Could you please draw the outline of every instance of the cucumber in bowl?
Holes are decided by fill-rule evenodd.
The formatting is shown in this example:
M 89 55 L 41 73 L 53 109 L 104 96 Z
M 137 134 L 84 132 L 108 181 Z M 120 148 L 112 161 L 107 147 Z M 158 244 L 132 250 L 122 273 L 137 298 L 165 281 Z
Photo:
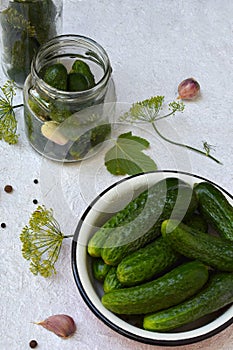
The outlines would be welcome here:
M 98 196 L 83 215 L 78 225 L 72 245 L 72 264 L 74 276 L 80 293 L 92 312 L 106 324 L 117 332 L 129 338 L 146 344 L 161 345 L 165 346 L 190 344 L 208 338 L 224 329 L 233 322 L 233 309 L 230 298 L 225 306 L 193 321 L 189 318 L 185 326 L 178 328 L 174 328 L 170 331 L 162 330 L 160 331 L 143 329 L 143 318 L 163 311 L 148 312 L 148 308 L 145 314 L 128 315 L 122 314 L 124 308 L 118 313 L 109 310 L 102 304 L 101 299 L 106 298 L 104 295 L 103 285 L 94 279 L 91 269 L 91 263 L 93 258 L 88 254 L 87 247 L 90 240 L 101 227 L 116 214 L 125 208 L 130 202 L 129 198 L 133 200 L 144 191 L 165 178 L 176 177 L 183 181 L 193 188 L 194 184 L 206 181 L 209 182 L 207 179 L 186 173 L 174 171 L 158 171 L 134 176 L 120 181 L 111 186 Z M 181 254 L 182 258 L 176 266 L 169 267 L 154 277 L 150 277 L 149 281 L 140 283 L 134 287 L 123 286 L 107 294 L 123 293 L 127 294 L 131 288 L 138 288 L 140 291 L 144 284 L 149 283 L 154 280 L 157 281 L 168 273 L 172 272 L 174 268 L 179 267 L 195 260 Z M 218 272 L 215 268 L 211 267 L 206 263 L 201 263 L 208 269 L 210 277 L 208 279 L 199 290 L 185 300 L 173 306 L 164 308 L 164 310 L 175 307 L 193 298 L 203 291 L 207 286 L 213 273 L 225 273 L 229 274 L 229 272 Z M 233 197 L 226 191 L 217 185 L 213 184 L 221 191 L 231 205 L 233 205 Z M 135 325 L 135 318 L 140 319 L 140 322 Z M 195 209 L 195 214 L 200 215 L 200 211 Z M 210 232 L 201 232 L 209 236 Z M 202 225 L 201 227 L 205 229 L 206 225 Z M 172 220 L 174 218 L 171 213 Z M 186 226 L 188 221 L 185 221 Z

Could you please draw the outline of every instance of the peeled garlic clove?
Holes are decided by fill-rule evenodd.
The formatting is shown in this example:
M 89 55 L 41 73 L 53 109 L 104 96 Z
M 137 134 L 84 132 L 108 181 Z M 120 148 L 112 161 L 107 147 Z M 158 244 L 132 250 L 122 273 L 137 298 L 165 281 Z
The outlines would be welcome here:
M 189 100 L 193 99 L 197 97 L 200 91 L 200 86 L 198 82 L 193 78 L 189 78 L 184 80 L 179 84 L 178 88 L 179 98 Z
M 76 329 L 76 326 L 74 321 L 73 318 L 67 315 L 63 314 L 57 314 L 59 315 L 54 315 L 49 317 L 43 321 L 35 324 L 37 324 L 54 333 L 58 336 L 63 338 L 67 338 L 71 336 L 75 333 Z
M 59 126 L 60 124 L 54 121 L 47 121 L 42 125 L 41 130 L 42 134 L 48 139 L 59 145 L 64 145 L 69 141 L 59 130 Z

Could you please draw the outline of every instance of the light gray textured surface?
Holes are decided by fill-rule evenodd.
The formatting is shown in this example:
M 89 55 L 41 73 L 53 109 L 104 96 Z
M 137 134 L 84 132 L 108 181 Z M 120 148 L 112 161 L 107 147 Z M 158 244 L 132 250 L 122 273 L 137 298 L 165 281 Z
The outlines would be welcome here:
M 64 0 L 64 33 L 75 33 L 91 37 L 100 43 L 107 51 L 111 59 L 118 101 L 130 103 L 147 98 L 153 95 L 165 95 L 167 102 L 175 99 L 178 84 L 185 78 L 192 76 L 198 80 L 201 86 L 201 97 L 195 102 L 187 102 L 185 112 L 166 122 L 161 120 L 158 125 L 164 133 L 197 147 L 204 141 L 216 146 L 214 155 L 222 161 L 224 165 L 218 165 L 209 159 L 193 153 L 187 153 L 176 147 L 169 147 L 155 136 L 149 129 L 141 130 L 141 136 L 146 135 L 152 146 L 148 153 L 157 163 L 160 169 L 176 169 L 189 171 L 215 181 L 229 191 L 233 193 L 232 136 L 233 131 L 232 114 L 233 68 L 233 2 L 229 0 L 189 0 L 185 1 L 157 0 Z M 65 234 L 72 234 L 81 215 L 90 201 L 108 185 L 119 179 L 107 173 L 103 165 L 104 152 L 94 159 L 77 165 L 65 166 L 44 159 L 32 150 L 24 134 L 23 116 L 22 111 L 18 113 L 20 139 L 18 144 L 12 147 L 0 141 L 0 222 L 6 222 L 7 228 L 0 228 L 0 288 L 1 292 L 0 313 L 1 320 L 0 335 L 0 349 L 24 350 L 29 348 L 28 343 L 33 338 L 39 342 L 38 349 L 49 350 L 94 349 L 128 350 L 135 349 L 146 350 L 158 348 L 152 346 L 140 344 L 122 337 L 108 328 L 91 313 L 79 295 L 72 276 L 70 260 L 70 241 L 65 240 L 57 266 L 58 274 L 53 278 L 45 279 L 33 276 L 28 269 L 28 263 L 22 258 L 19 237 L 21 229 L 28 221 L 30 214 L 36 207 L 32 202 L 35 197 L 40 203 L 53 208 Z M 72 315 L 77 324 L 77 334 L 68 340 L 63 340 L 30 322 L 41 320 L 54 313 L 66 313 Z M 233 325 L 220 334 L 200 343 L 181 347 L 180 349 L 233 350 Z M 14 189 L 13 193 L 7 194 L 3 191 L 5 184 L 11 184 Z M 6 80 L 0 71 L 0 84 Z M 32 183 L 35 178 L 39 179 L 39 185 Z M 21 100 L 20 91 L 16 100 Z

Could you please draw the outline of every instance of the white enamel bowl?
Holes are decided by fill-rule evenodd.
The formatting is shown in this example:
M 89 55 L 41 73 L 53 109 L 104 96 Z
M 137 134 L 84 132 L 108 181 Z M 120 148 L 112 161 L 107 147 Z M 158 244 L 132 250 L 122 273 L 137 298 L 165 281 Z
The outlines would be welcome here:
M 192 185 L 196 183 L 209 180 L 198 176 L 182 172 L 172 171 L 158 171 L 145 174 L 141 174 L 124 179 L 111 186 L 101 193 L 90 205 L 85 211 L 78 224 L 72 243 L 72 266 L 74 278 L 80 293 L 82 297 L 92 312 L 109 327 L 124 336 L 143 343 L 149 344 L 166 346 L 171 345 L 175 346 L 194 343 L 203 340 L 216 334 L 223 330 L 233 322 L 233 306 L 229 306 L 211 315 L 177 330 L 167 333 L 154 332 L 143 330 L 127 320 L 122 319 L 105 308 L 101 303 L 101 297 L 103 293 L 101 285 L 95 281 L 92 275 L 91 264 L 91 259 L 87 253 L 87 244 L 90 238 L 99 227 L 115 212 L 121 209 L 139 192 L 148 186 L 168 177 L 177 177 Z M 217 185 L 213 184 L 222 191 L 230 203 L 233 205 L 233 196 Z

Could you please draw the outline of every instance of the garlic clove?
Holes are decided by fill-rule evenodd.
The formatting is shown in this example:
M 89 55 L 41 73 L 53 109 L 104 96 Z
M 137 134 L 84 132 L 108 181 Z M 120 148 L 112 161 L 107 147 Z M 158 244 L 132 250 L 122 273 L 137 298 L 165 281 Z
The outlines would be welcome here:
M 69 141 L 59 130 L 59 126 L 60 124 L 54 121 L 48 121 L 44 123 L 41 128 L 41 133 L 48 139 L 59 145 L 64 145 Z
M 195 98 L 199 95 L 200 90 L 200 86 L 198 82 L 193 78 L 188 78 L 184 80 L 179 84 L 178 89 L 179 96 L 178 98 L 186 100 L 191 100 Z
M 63 314 L 58 314 L 49 317 L 42 321 L 36 324 L 40 325 L 46 329 L 54 333 L 58 336 L 63 338 L 67 338 L 71 336 L 75 333 L 76 329 L 76 326 L 74 321 L 73 318 L 67 315 Z

